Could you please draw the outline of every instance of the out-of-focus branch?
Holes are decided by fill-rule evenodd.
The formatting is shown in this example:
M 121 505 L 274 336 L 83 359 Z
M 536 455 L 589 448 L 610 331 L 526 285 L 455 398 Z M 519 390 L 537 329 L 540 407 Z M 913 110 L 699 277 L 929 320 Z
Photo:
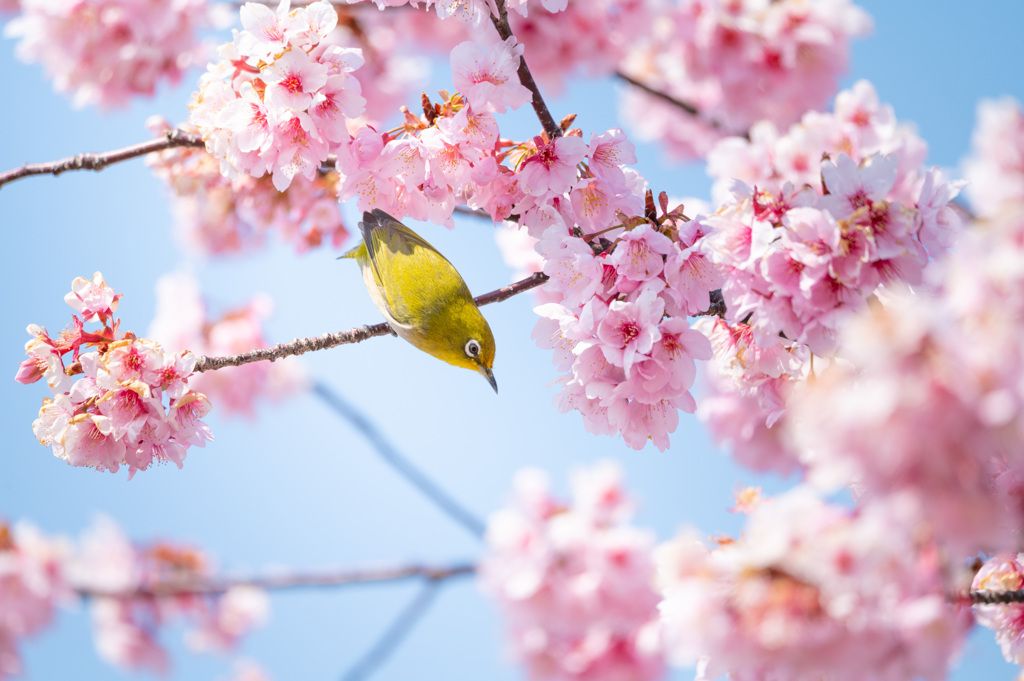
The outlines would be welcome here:
M 562 135 L 561 127 L 555 120 L 547 106 L 524 58 L 521 57 L 517 73 L 521 84 L 533 93 L 532 105 L 539 120 L 548 137 L 552 140 Z M 491 17 L 494 26 L 503 41 L 514 36 L 509 23 L 505 0 L 495 0 L 498 13 L 497 17 Z
M 438 580 L 428 580 L 420 588 L 413 600 L 408 603 L 378 639 L 374 646 L 361 658 L 350 669 L 342 678 L 342 681 L 360 681 L 370 676 L 391 654 L 402 642 L 432 603 L 442 583 Z
M 84 153 L 56 161 L 23 165 L 19 168 L 0 173 L 0 186 L 28 176 L 47 174 L 58 175 L 71 170 L 88 170 L 99 171 L 109 165 L 155 152 L 177 147 L 204 147 L 204 142 L 198 134 L 178 129 L 170 129 L 161 137 L 120 149 L 107 152 L 91 153 Z
M 186 594 L 212 594 L 221 593 L 233 587 L 248 586 L 271 590 L 287 590 L 303 588 L 341 587 L 359 584 L 376 583 L 420 579 L 434 583 L 453 578 L 475 574 L 476 566 L 470 563 L 447 566 L 408 565 L 393 567 L 370 567 L 359 569 L 344 569 L 245 576 L 189 577 L 157 582 L 151 585 L 127 591 L 119 590 L 103 590 L 72 586 L 78 595 L 88 598 L 100 598 L 167 597 Z
M 338 394 L 321 383 L 316 383 L 313 387 L 313 392 L 335 412 L 350 422 L 373 446 L 381 457 L 389 466 L 426 496 L 452 518 L 478 538 L 482 538 L 486 530 L 485 524 L 455 501 L 426 475 L 397 451 L 383 435 L 364 415 Z
M 663 91 L 657 89 L 621 71 L 616 71 L 615 76 L 632 86 L 638 88 L 646 93 L 674 106 L 695 117 L 700 117 L 701 113 L 694 105 L 679 99 Z M 717 124 L 709 121 L 709 123 L 717 127 Z
M 303 354 L 307 352 L 326 349 L 340 345 L 360 342 L 367 339 L 392 333 L 386 322 L 369 326 L 364 326 L 342 332 L 326 334 L 322 336 L 298 339 L 269 348 L 255 350 L 237 355 L 218 357 L 199 356 L 193 371 L 201 372 L 260 361 L 272 361 L 289 356 Z M 475 298 L 476 305 L 480 306 L 503 301 L 518 294 L 536 287 L 547 281 L 548 277 L 542 273 L 536 273 L 527 278 Z
M 653 97 L 659 99 L 704 122 L 711 127 L 724 134 L 732 134 L 737 136 L 749 138 L 747 133 L 731 132 L 723 129 L 720 122 L 705 117 L 697 107 L 688 102 L 679 99 L 661 90 L 655 88 L 621 71 L 616 71 L 615 76 L 621 80 Z

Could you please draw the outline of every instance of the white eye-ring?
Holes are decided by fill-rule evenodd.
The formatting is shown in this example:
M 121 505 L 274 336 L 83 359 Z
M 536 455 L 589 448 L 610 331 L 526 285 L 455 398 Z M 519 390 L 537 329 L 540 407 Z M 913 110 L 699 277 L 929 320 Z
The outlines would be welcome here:
M 471 358 L 475 358 L 479 356 L 481 349 L 480 343 L 475 339 L 470 339 L 466 344 L 464 348 L 466 355 Z

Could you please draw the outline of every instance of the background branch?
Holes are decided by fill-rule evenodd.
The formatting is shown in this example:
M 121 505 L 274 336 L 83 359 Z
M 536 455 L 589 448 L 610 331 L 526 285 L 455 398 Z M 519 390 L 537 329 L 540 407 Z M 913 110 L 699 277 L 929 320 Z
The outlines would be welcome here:
M 214 594 L 221 593 L 232 587 L 249 586 L 270 590 L 288 590 L 302 588 L 338 587 L 358 584 L 390 582 L 414 579 L 425 579 L 435 583 L 440 581 L 475 574 L 476 566 L 470 563 L 435 567 L 420 565 L 332 570 L 248 576 L 192 577 L 160 581 L 151 585 L 127 591 L 94 589 L 86 586 L 72 587 L 78 595 L 86 598 L 167 597 L 182 594 Z
M 342 677 L 343 681 L 359 681 L 370 676 L 390 655 L 401 643 L 432 603 L 442 582 L 438 580 L 429 579 L 422 586 L 412 601 L 402 610 L 391 624 L 381 635 L 374 646 Z
M 109 165 L 155 152 L 177 147 L 202 147 L 206 144 L 198 134 L 175 128 L 165 132 L 162 137 L 113 151 L 94 153 L 83 153 L 57 161 L 29 164 L 4 172 L 0 174 L 0 186 L 28 176 L 47 174 L 58 175 L 71 170 L 88 170 L 99 171 Z
M 616 71 L 615 76 L 621 80 L 653 97 L 671 105 L 692 116 L 706 123 L 712 128 L 724 134 L 731 134 L 749 139 L 749 133 L 732 132 L 725 130 L 720 122 L 706 117 L 701 112 L 696 106 L 655 88 L 621 71 Z
M 391 445 L 380 431 L 360 412 L 338 394 L 320 382 L 313 385 L 313 392 L 335 412 L 350 422 L 371 444 L 386 463 L 401 476 L 420 491 L 457 522 L 478 538 L 483 538 L 487 526 L 473 514 L 466 510 Z

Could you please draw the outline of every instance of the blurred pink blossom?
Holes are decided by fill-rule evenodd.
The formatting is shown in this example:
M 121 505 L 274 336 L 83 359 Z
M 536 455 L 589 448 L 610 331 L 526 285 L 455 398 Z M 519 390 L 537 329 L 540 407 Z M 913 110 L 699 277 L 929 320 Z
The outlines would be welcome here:
M 200 65 L 205 57 L 205 49 L 199 45 L 196 31 L 209 23 L 207 3 L 202 0 L 171 0 L 164 2 L 151 2 L 147 0 L 20 0 L 20 14 L 8 22 L 3 35 L 21 39 L 15 49 L 17 57 L 24 62 L 40 62 L 59 92 L 72 95 L 75 108 L 95 104 L 105 109 L 127 105 L 134 95 L 152 96 L 161 80 L 176 84 L 189 67 Z
M 506 619 L 507 642 L 514 657 L 526 665 L 530 679 L 645 681 L 662 677 L 663 667 L 660 636 L 657 623 L 657 596 L 651 587 L 653 535 L 628 524 L 632 507 L 622 487 L 620 471 L 613 463 L 606 462 L 572 475 L 573 503 L 567 507 L 550 493 L 545 473 L 533 468 L 518 472 L 515 481 L 515 497 L 511 506 L 492 515 L 486 536 L 491 551 L 481 564 L 480 577 L 484 590 L 497 599 Z
M 940 552 L 905 499 L 894 498 L 885 503 L 852 510 L 823 502 L 805 488 L 797 488 L 781 496 L 758 502 L 751 510 L 741 540 L 723 540 L 711 550 L 688 532 L 661 546 L 657 553 L 659 581 L 664 599 L 660 605 L 667 653 L 674 664 L 700 664 L 698 678 L 711 680 L 725 674 L 738 681 L 785 679 L 792 681 L 859 681 L 866 678 L 889 681 L 924 678 L 936 681 L 945 677 L 972 622 L 967 611 L 949 602 Z

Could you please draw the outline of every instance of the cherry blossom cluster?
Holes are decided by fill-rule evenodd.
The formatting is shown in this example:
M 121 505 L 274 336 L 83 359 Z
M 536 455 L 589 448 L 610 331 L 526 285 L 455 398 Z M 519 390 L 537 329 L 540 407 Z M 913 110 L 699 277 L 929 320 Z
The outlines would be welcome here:
M 111 289 L 98 271 L 91 280 L 76 277 L 64 301 L 75 310 L 71 325 L 54 338 L 44 328 L 34 324 L 27 327 L 32 339 L 25 344 L 28 358 L 21 363 L 15 380 L 25 384 L 45 379 L 53 398 L 46 398 L 32 429 L 41 444 L 51 447 L 55 455 L 71 465 L 115 472 L 123 465 L 129 468 L 129 477 L 155 463 L 172 462 L 181 468 L 189 446 L 203 446 L 214 437 L 202 419 L 212 408 L 207 397 L 188 386 L 196 358 L 191 352 L 170 353 L 154 341 L 119 330 L 120 322 L 114 315 L 121 296 Z M 85 323 L 99 323 L 102 327 L 91 332 L 85 329 Z
M 1024 345 L 1019 341 L 1024 316 L 1024 214 L 1016 212 L 965 232 L 954 251 L 932 270 L 927 288 L 893 291 L 844 327 L 842 360 L 792 396 L 789 435 L 798 448 L 813 483 L 826 487 L 854 485 L 865 502 L 904 493 L 916 500 L 921 514 L 934 524 L 936 535 L 954 555 L 1011 550 L 1020 545 L 1024 514 L 1020 500 L 1024 492 Z
M 632 41 L 636 46 L 621 65 L 622 72 L 699 110 L 699 117 L 639 90 L 628 91 L 622 109 L 644 139 L 655 139 L 675 156 L 700 159 L 722 135 L 745 133 L 755 122 L 765 120 L 786 127 L 806 112 L 824 105 L 847 66 L 850 39 L 863 36 L 872 28 L 868 15 L 847 0 L 784 0 L 775 2 L 716 0 L 681 0 L 668 5 L 643 33 L 651 36 L 649 40 Z
M 188 348 L 193 352 L 209 356 L 223 356 L 234 355 L 270 346 L 263 334 L 263 321 L 272 313 L 272 302 L 267 295 L 258 295 L 247 305 L 230 311 L 216 318 L 210 316 L 203 301 L 198 282 L 190 274 L 176 273 L 162 276 L 156 284 L 156 313 L 149 329 L 149 336 L 159 339 L 164 346 L 175 350 Z M 258 401 L 268 399 L 278 401 L 305 388 L 307 380 L 296 358 L 292 357 L 272 362 L 256 362 L 205 372 L 190 379 L 192 387 L 208 396 L 229 414 L 237 414 L 252 418 Z
M 832 112 L 808 111 L 794 124 L 784 128 L 767 119 L 751 126 L 746 137 L 735 136 L 721 140 L 707 153 L 708 172 L 715 180 L 712 193 L 717 205 L 729 202 L 733 195 L 736 180 L 775 195 L 783 193 L 787 186 L 798 188 L 808 186 L 820 194 L 823 190 L 821 160 L 825 155 L 834 159 L 843 153 L 859 164 L 876 154 L 896 159 L 895 177 L 886 192 L 887 200 L 911 203 L 918 198 L 926 169 L 923 165 L 927 155 L 927 145 L 915 132 L 913 126 L 899 121 L 892 107 L 881 102 L 873 84 L 861 79 L 848 89 L 836 94 Z
M 788 474 L 802 467 L 797 456 L 784 440 L 782 427 L 776 427 L 785 417 L 787 400 L 793 385 L 807 379 L 811 369 L 810 352 L 806 346 L 775 335 L 769 335 L 747 323 L 730 323 L 718 317 L 706 317 L 695 322 L 692 327 L 710 338 L 714 354 L 705 373 L 705 393 L 699 402 L 696 414 L 705 423 L 717 444 L 728 446 L 735 461 L 755 470 Z
M 77 591 L 90 594 L 90 608 L 97 651 L 107 662 L 129 670 L 145 669 L 160 673 L 167 671 L 170 658 L 156 636 L 159 628 L 186 620 L 193 626 L 185 634 L 186 645 L 196 651 L 225 652 L 235 647 L 241 637 L 267 618 L 268 602 L 265 592 L 255 587 L 235 586 L 215 595 L 169 590 L 167 595 L 154 596 L 153 589 L 204 583 L 212 573 L 211 560 L 200 551 L 186 546 L 160 542 L 140 547 L 129 541 L 113 521 L 102 518 L 83 535 L 76 554 L 66 567 L 67 580 Z
M 899 500 L 855 510 L 826 503 L 802 487 L 754 505 L 740 540 L 722 540 L 711 550 L 689 533 L 659 547 L 656 556 L 659 581 L 664 599 L 660 605 L 667 653 L 674 664 L 700 664 L 698 679 L 713 680 L 724 674 L 736 681 L 783 679 L 790 681 L 858 681 L 869 678 L 881 681 L 904 681 L 912 678 L 943 679 L 972 623 L 968 610 L 956 607 L 947 597 L 940 551 L 916 521 L 913 510 Z
M 360 209 L 380 208 L 400 218 L 407 216 L 453 227 L 452 212 L 459 203 L 486 210 L 497 220 L 508 217 L 523 191 L 516 191 L 518 179 L 514 171 L 501 163 L 512 153 L 503 149 L 499 134 L 495 113 L 517 108 L 530 101 L 531 93 L 519 83 L 516 73 L 522 50 L 513 39 L 487 48 L 468 42 L 459 44 L 452 52 L 453 81 L 459 92 L 453 95 L 442 92 L 443 102 L 434 104 L 424 101 L 425 114 L 417 117 L 407 112 L 402 126 L 394 132 L 381 134 L 368 127 L 358 129 L 347 148 L 338 151 L 338 167 L 342 176 L 340 196 L 343 201 L 355 197 Z
M 497 599 L 506 617 L 508 642 L 512 654 L 526 665 L 531 679 L 586 681 L 606 679 L 646 681 L 658 678 L 664 673 L 657 609 L 658 596 L 652 587 L 653 569 L 651 558 L 654 536 L 628 524 L 633 508 L 622 487 L 620 471 L 609 461 L 575 473 L 572 479 L 572 505 L 565 505 L 552 495 L 546 475 L 538 469 L 521 470 L 516 477 L 513 505 L 494 514 L 488 523 L 487 540 L 491 551 L 481 563 L 480 578 L 485 590 Z
M 978 623 L 993 630 L 1006 660 L 1019 665 L 1024 664 L 1024 604 L 1013 603 L 1009 604 L 977 604 L 973 606 L 974 615 Z M 972 585 L 972 590 L 997 592 L 1014 591 L 1024 589 L 1024 554 L 1002 553 L 989 558 L 975 576 Z
M 3 606 L 0 610 L 0 680 L 23 674 L 17 643 L 19 639 L 33 635 L 48 625 L 53 618 L 54 604 L 70 595 L 63 580 L 62 565 L 70 548 L 63 543 L 46 539 L 33 527 L 23 522 L 10 526 L 0 519 L 0 602 Z
M 724 270 L 723 295 L 728 311 L 724 322 L 703 322 L 702 330 L 717 338 L 712 399 L 700 411 L 719 441 L 733 445 L 739 459 L 760 468 L 792 469 L 796 462 L 771 430 L 784 416 L 784 403 L 793 384 L 803 381 L 810 373 L 812 353 L 822 369 L 838 346 L 837 328 L 847 316 L 865 307 L 869 299 L 895 283 L 921 284 L 924 267 L 953 243 L 961 223 L 950 205 L 963 183 L 947 181 L 938 170 L 921 168 L 927 147 L 911 131 L 897 123 L 890 107 L 881 105 L 871 85 L 863 80 L 837 96 L 834 114 L 811 113 L 781 136 L 769 122 L 753 127 L 750 140 L 734 138 L 722 141 L 709 156 L 709 172 L 720 178 L 715 193 L 730 192 L 716 213 L 700 220 L 713 235 L 706 243 L 706 254 Z
M 640 450 L 650 439 L 661 451 L 669 447 L 669 434 L 677 427 L 679 410 L 692 413 L 697 405 L 690 392 L 696 373 L 695 360 L 710 360 L 713 351 L 707 337 L 690 327 L 686 317 L 709 308 L 709 291 L 720 285 L 718 273 L 699 249 L 705 235 L 699 222 L 686 220 L 680 207 L 657 218 L 633 217 L 625 223 L 582 222 L 588 230 L 601 224 L 604 241 L 591 242 L 558 224 L 548 228 L 536 248 L 545 259 L 544 271 L 550 278 L 543 295 L 556 299 L 535 309 L 541 317 L 533 333 L 539 346 L 555 350 L 553 360 L 560 370 L 569 372 L 558 379 L 562 389 L 556 400 L 561 411 L 580 410 L 587 430 L 599 434 L 620 433 L 627 445 Z M 578 186 L 574 193 L 588 191 Z
M 995 216 L 1006 210 L 1022 210 L 1024 206 L 1024 106 L 1011 98 L 1007 97 L 999 100 L 983 100 L 978 106 L 976 127 L 972 138 L 973 154 L 965 163 L 964 172 L 968 183 L 966 192 L 977 215 L 984 217 Z
M 171 0 L 164 2 L 145 0 L 20 0 L 20 15 L 10 20 L 3 33 L 7 36 L 21 39 L 16 48 L 17 58 L 28 63 L 39 62 L 53 81 L 55 90 L 72 96 L 75 107 L 98 105 L 104 108 L 126 105 L 134 95 L 152 95 L 161 80 L 177 84 L 186 68 L 203 63 L 204 51 L 197 42 L 196 31 L 208 24 L 208 3 L 203 0 Z
M 350 139 L 346 122 L 363 114 L 364 104 L 360 83 L 351 74 L 364 63 L 361 50 L 334 45 L 324 39 L 336 27 L 338 15 L 329 2 L 317 2 L 292 10 L 288 0 L 282 0 L 276 11 L 258 3 L 245 3 L 240 11 L 243 30 L 235 32 L 234 41 L 218 48 L 221 60 L 210 65 L 201 79 L 192 103 L 190 122 L 202 134 L 209 152 L 219 160 L 224 174 L 270 175 L 276 188 L 284 191 L 299 174 L 311 182 L 328 155 Z
M 223 176 L 218 161 L 204 149 L 178 147 L 149 155 L 146 161 L 156 175 L 167 183 L 174 199 L 172 204 L 180 239 L 189 249 L 207 255 L 224 255 L 252 250 L 263 245 L 268 234 L 273 233 L 281 240 L 290 243 L 301 253 L 326 243 L 338 249 L 348 238 L 350 234 L 342 221 L 337 200 L 337 173 L 331 172 L 316 175 L 312 181 L 297 175 L 285 191 L 279 191 L 268 177 L 255 178 L 249 175 Z M 160 135 L 171 128 L 161 117 L 149 120 L 150 131 Z
M 269 604 L 264 592 L 254 587 L 234 586 L 216 594 L 189 593 L 186 587 L 204 583 L 210 577 L 212 568 L 209 558 L 196 549 L 164 542 L 139 547 L 131 543 L 112 520 L 101 517 L 76 543 L 62 537 L 47 537 L 23 521 L 11 527 L 0 521 L 0 623 L 0 679 L 20 673 L 16 640 L 35 633 L 52 621 L 55 605 L 74 605 L 77 596 L 87 596 L 93 623 L 93 632 L 98 653 L 109 663 L 129 670 L 146 669 L 157 672 L 167 672 L 169 656 L 156 637 L 159 627 L 186 621 L 193 627 L 185 634 L 186 645 L 197 651 L 226 652 L 233 649 L 243 635 L 266 619 Z

